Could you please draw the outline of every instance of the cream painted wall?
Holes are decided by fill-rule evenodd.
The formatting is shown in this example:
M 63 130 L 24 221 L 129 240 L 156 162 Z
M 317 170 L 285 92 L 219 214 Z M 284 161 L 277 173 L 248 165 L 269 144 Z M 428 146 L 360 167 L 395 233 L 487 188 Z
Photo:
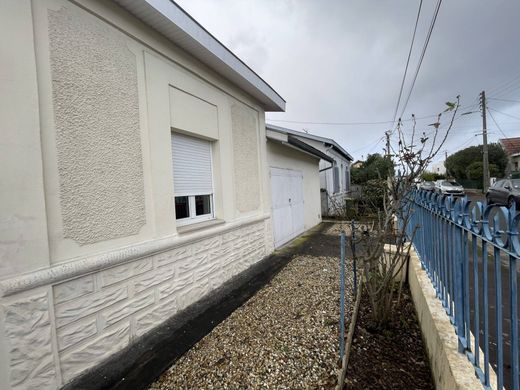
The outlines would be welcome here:
M 305 230 L 309 229 L 321 222 L 320 184 L 318 167 L 319 159 L 272 141 L 267 140 L 267 160 L 270 167 L 299 170 L 303 172 L 304 202 L 304 216 Z
M 189 132 L 215 117 L 211 112 L 206 111 L 203 117 L 191 116 L 193 123 L 189 124 L 189 116 L 180 116 L 170 108 L 171 98 L 180 106 L 186 106 L 190 100 L 202 103 L 206 102 L 216 110 L 217 123 L 200 130 L 196 135 L 215 140 L 214 153 L 215 208 L 217 217 L 226 221 L 270 212 L 265 190 L 266 171 L 264 143 L 259 142 L 254 146 L 258 151 L 258 171 L 260 200 L 254 209 L 243 212 L 238 209 L 236 195 L 232 190 L 238 185 L 235 181 L 231 112 L 231 107 L 238 105 L 248 110 L 255 119 L 255 128 L 258 140 L 265 138 L 264 112 L 257 102 L 193 58 L 169 43 L 159 34 L 135 21 L 133 17 L 111 2 L 101 1 L 78 1 L 80 7 L 64 0 L 41 0 L 33 3 L 36 59 L 38 79 L 41 136 L 43 153 L 43 170 L 49 240 L 50 262 L 54 264 L 144 241 L 177 234 L 174 217 L 173 196 L 169 134 L 170 126 L 179 125 L 179 130 Z M 56 132 L 59 125 L 54 106 L 56 82 L 52 76 L 53 62 L 62 58 L 53 59 L 49 32 L 57 28 L 49 23 L 54 14 L 75 20 L 72 25 L 95 30 L 92 36 L 109 37 L 110 41 L 125 46 L 120 49 L 135 57 L 137 95 L 141 161 L 142 181 L 144 189 L 144 218 L 142 223 L 133 223 L 122 237 L 117 237 L 113 234 L 98 234 L 89 230 L 88 224 L 74 235 L 66 234 L 70 229 L 64 223 L 64 210 L 60 200 L 64 193 L 75 193 L 86 199 L 103 199 L 102 193 L 96 194 L 71 182 L 74 187 L 64 189 L 63 172 L 69 172 L 61 162 Z M 116 131 L 112 139 L 107 138 L 105 144 L 120 142 Z M 78 232 L 94 237 L 86 240 L 75 238 Z M 87 121 L 78 114 L 75 119 L 81 125 Z M 59 22 L 57 36 L 71 34 L 68 30 L 59 31 Z M 27 33 L 32 37 L 32 26 L 28 25 Z M 97 69 L 88 76 L 95 80 Z M 109 225 L 109 218 L 98 223 Z M 81 89 L 83 79 L 76 81 Z M 111 80 L 106 80 L 107 88 L 111 86 Z M 140 221 L 136 214 L 131 221 Z M 119 88 L 117 81 L 113 80 L 113 86 Z M 33 81 L 33 93 L 38 93 Z M 183 96 L 173 91 L 183 91 Z M 193 104 L 191 112 L 198 109 Z M 125 112 L 115 112 L 116 117 Z M 91 175 L 94 183 L 97 177 Z M 85 34 L 85 39 L 92 38 Z
M 0 157 L 0 389 L 54 389 L 120 349 L 186 305 L 194 302 L 228 279 L 273 251 L 271 225 L 264 109 L 255 100 L 111 2 L 102 0 L 0 0 L 0 115 L 2 122 Z M 177 126 L 180 130 L 213 140 L 215 201 L 216 217 L 225 222 L 210 229 L 178 234 L 174 218 L 170 131 Z M 205 102 L 216 110 L 216 116 L 208 109 L 202 118 L 194 118 L 198 103 L 191 106 L 194 115 L 177 118 L 170 99 L 173 90 L 183 90 L 180 103 Z M 246 177 L 252 173 L 257 179 L 257 199 L 239 209 L 236 176 Z M 232 135 L 241 131 L 241 119 L 233 130 L 232 107 L 238 107 L 247 118 L 247 132 L 257 137 L 242 137 L 236 146 Z M 257 163 L 235 167 L 235 153 L 241 145 L 256 152 Z M 93 140 L 78 132 L 91 151 L 85 154 L 68 131 L 92 130 Z M 108 69 L 113 63 L 116 69 L 122 62 L 135 67 L 119 74 Z M 99 69 L 86 52 L 103 56 L 104 67 Z M 81 198 L 89 203 L 89 214 L 82 220 Z M 67 212 L 63 206 L 71 197 L 79 203 Z M 129 186 L 118 202 L 117 184 Z M 122 106 L 114 102 L 114 89 L 121 93 Z M 121 222 L 126 226 L 120 237 L 115 227 Z M 125 144 L 131 142 L 131 153 L 125 155 Z M 109 168 L 117 167 L 125 174 L 117 175 Z M 109 211 L 103 206 L 108 198 L 112 202 Z M 132 120 L 122 126 L 123 116 Z M 77 53 L 77 47 L 84 47 L 85 53 Z M 102 215 L 91 215 L 97 209 Z M 206 123 L 209 128 L 198 131 Z
M 0 279 L 16 274 L 48 266 L 49 256 L 42 164 L 42 153 L 40 143 L 40 117 L 36 73 L 31 5 L 29 0 L 10 0 L 0 2 L 0 81 L 0 110 L 1 126 L 0 153 Z

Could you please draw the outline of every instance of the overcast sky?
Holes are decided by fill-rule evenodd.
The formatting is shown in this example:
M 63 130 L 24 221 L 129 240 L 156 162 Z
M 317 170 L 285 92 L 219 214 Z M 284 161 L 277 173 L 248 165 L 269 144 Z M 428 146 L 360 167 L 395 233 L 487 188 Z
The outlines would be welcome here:
M 316 122 L 379 122 L 392 121 L 419 5 L 419 0 L 391 0 L 379 1 L 357 0 L 320 1 L 288 0 L 176 0 L 182 7 L 272 86 L 287 102 L 286 113 L 267 113 L 267 122 L 297 130 L 305 129 L 311 133 L 333 138 L 357 159 L 365 158 L 368 153 L 382 152 L 384 133 L 392 124 L 350 125 L 325 125 L 292 123 L 283 121 Z M 520 0 L 445 0 L 442 4 L 427 51 L 403 119 L 409 118 L 412 113 L 419 117 L 432 115 L 444 110 L 444 102 L 461 94 L 461 106 L 470 106 L 463 111 L 477 110 L 479 92 L 484 89 L 490 98 L 513 100 L 507 101 L 490 99 L 488 103 L 493 115 L 506 137 L 520 136 Z M 481 143 L 482 137 L 473 134 L 481 131 L 482 121 L 479 112 L 458 118 L 444 148 L 450 154 L 464 147 Z M 407 95 L 433 14 L 436 1 L 424 0 L 413 52 L 403 95 Z M 489 141 L 505 138 L 488 114 Z M 422 132 L 433 121 L 431 117 L 419 121 L 418 127 Z

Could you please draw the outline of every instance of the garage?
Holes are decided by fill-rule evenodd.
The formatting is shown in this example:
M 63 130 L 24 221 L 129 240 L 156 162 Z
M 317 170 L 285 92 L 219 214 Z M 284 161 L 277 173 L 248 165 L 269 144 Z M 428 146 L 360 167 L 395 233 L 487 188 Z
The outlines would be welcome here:
M 303 172 L 296 170 L 271 167 L 270 171 L 271 181 L 272 209 L 274 244 L 277 248 L 305 231 L 304 216 L 304 202 L 303 179 Z
M 276 249 L 321 222 L 321 206 L 319 168 L 320 161 L 325 161 L 331 166 L 333 161 L 330 157 L 308 144 L 296 138 L 285 129 L 278 126 L 266 125 L 267 145 L 267 159 L 269 166 L 271 201 L 271 217 L 274 245 Z

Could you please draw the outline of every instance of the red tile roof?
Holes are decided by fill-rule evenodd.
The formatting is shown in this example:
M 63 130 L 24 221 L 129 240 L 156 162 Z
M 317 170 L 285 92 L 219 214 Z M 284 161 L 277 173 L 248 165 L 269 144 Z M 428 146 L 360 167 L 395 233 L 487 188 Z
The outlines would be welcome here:
M 520 137 L 516 137 L 514 138 L 510 138 L 500 139 L 500 142 L 504 148 L 507 154 L 511 155 L 514 154 L 520 153 Z

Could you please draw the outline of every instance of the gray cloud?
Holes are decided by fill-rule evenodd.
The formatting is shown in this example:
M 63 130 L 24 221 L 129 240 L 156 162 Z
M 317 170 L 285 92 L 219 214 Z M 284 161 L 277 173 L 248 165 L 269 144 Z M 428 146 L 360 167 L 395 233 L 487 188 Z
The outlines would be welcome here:
M 287 113 L 268 113 L 266 118 L 276 124 L 300 130 L 304 127 L 313 133 L 334 138 L 357 157 L 382 150 L 383 143 L 376 144 L 389 125 L 332 126 L 273 122 L 279 120 L 326 122 L 367 122 L 388 121 L 392 119 L 418 7 L 418 1 L 400 0 L 371 1 L 361 0 L 346 1 L 274 0 L 254 1 L 232 0 L 179 0 L 180 5 L 264 78 L 287 100 Z M 520 75 L 520 22 L 520 2 L 509 0 L 459 0 L 443 3 L 417 82 L 404 117 L 409 118 L 412 112 L 420 117 L 434 114 L 444 109 L 444 102 L 460 94 L 464 106 L 475 109 L 479 91 L 486 89 L 491 97 L 520 100 L 520 77 L 507 89 L 493 90 Z M 480 138 L 472 135 L 481 128 L 480 114 L 476 113 L 458 119 L 445 147 L 451 154 L 461 145 L 477 144 Z M 497 112 L 492 113 L 507 136 L 520 136 L 520 105 L 490 99 L 489 106 L 519 118 L 512 118 Z M 410 65 L 408 83 L 414 72 L 434 8 L 434 2 L 424 1 L 415 48 Z M 503 137 L 489 117 L 490 141 Z M 418 129 L 428 129 L 429 118 L 418 122 Z

